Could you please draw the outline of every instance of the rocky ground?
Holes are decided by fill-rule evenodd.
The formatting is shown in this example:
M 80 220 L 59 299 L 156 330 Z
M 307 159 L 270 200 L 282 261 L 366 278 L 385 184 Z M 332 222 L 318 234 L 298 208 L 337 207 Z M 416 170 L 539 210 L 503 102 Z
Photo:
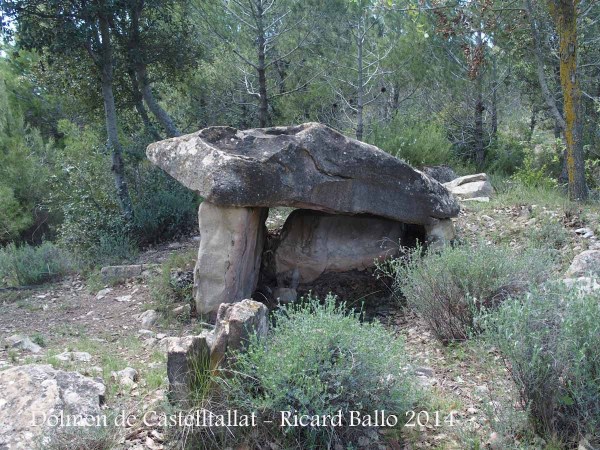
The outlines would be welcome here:
M 59 368 L 78 371 L 85 375 L 102 378 L 107 385 L 106 410 L 142 411 L 165 403 L 166 371 L 165 337 L 196 333 L 205 326 L 200 320 L 155 319 L 139 315 L 156 307 L 152 294 L 151 274 L 118 284 L 108 285 L 78 276 L 34 290 L 0 292 L 0 343 L 15 335 L 27 336 L 34 345 L 0 346 L 0 370 L 29 363 L 48 363 Z M 494 351 L 471 344 L 444 347 L 436 341 L 418 318 L 403 310 L 401 303 L 392 299 L 370 307 L 370 316 L 383 322 L 398 334 L 404 336 L 409 357 L 429 398 L 428 419 L 407 430 L 404 442 L 396 441 L 393 432 L 388 435 L 390 448 L 505 448 L 502 427 L 511 426 L 513 433 L 524 422 L 514 387 L 500 358 Z M 502 195 L 488 203 L 472 202 L 465 204 L 456 224 L 462 242 L 484 241 L 509 243 L 517 251 L 532 240 L 543 239 L 560 254 L 564 269 L 575 254 L 589 248 L 600 248 L 596 235 L 599 229 L 597 211 L 584 207 L 575 208 L 550 199 L 525 201 L 513 195 Z M 121 448 L 151 449 L 169 448 L 163 433 L 158 426 L 143 426 L 138 422 L 120 431 Z M 198 243 L 190 239 L 148 250 L 138 257 L 141 264 L 161 264 L 173 254 L 191 254 Z M 276 230 L 290 210 L 272 212 L 268 226 Z M 135 371 L 119 372 L 129 368 Z

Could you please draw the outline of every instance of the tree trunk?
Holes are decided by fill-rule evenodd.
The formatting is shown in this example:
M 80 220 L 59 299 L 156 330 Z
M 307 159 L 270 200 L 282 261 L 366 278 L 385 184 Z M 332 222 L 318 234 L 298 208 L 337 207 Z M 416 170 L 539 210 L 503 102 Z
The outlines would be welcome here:
M 162 140 L 162 138 L 152 123 L 149 117 L 146 109 L 143 102 L 143 97 L 140 91 L 139 86 L 135 72 L 131 69 L 128 73 L 130 78 L 132 86 L 132 93 L 135 107 L 146 129 L 155 140 Z
M 265 61 L 266 55 L 266 40 L 262 21 L 263 11 L 261 2 L 257 2 L 257 42 L 258 62 L 257 69 L 259 88 L 259 126 L 264 127 L 268 126 L 269 117 L 268 110 L 269 107 L 267 93 L 266 65 Z
M 113 71 L 112 50 L 110 40 L 110 34 L 108 21 L 104 17 L 100 17 L 99 23 L 102 42 L 101 75 L 102 92 L 105 111 L 105 118 L 107 133 L 107 146 L 111 152 L 112 164 L 111 169 L 113 173 L 115 184 L 120 205 L 122 212 L 127 221 L 132 222 L 134 215 L 132 204 L 125 176 L 124 164 L 122 156 L 122 148 L 118 137 L 117 118 L 113 89 Z
M 482 67 L 480 66 L 476 69 L 475 78 L 475 84 L 476 96 L 474 116 L 474 141 L 475 163 L 479 169 L 483 168 L 485 157 L 483 118 L 484 107 L 483 102 L 483 78 Z M 477 37 L 477 54 L 481 53 L 482 41 L 481 32 L 478 32 Z
M 498 85 L 497 72 L 497 61 L 494 55 L 492 65 L 492 84 L 493 82 L 492 91 L 491 114 L 491 128 L 492 140 L 495 144 L 497 142 L 498 126 L 497 97 L 497 89 Z
M 363 139 L 364 129 L 364 124 L 363 111 L 364 107 L 363 100 L 364 90 L 363 81 L 363 51 L 364 37 L 362 33 L 358 33 L 357 40 L 357 67 L 358 71 L 357 94 L 357 103 L 356 110 L 357 116 L 356 139 L 361 140 Z
M 525 4 L 528 14 L 534 47 L 534 53 L 536 61 L 536 71 L 541 90 L 544 98 L 555 120 L 555 122 L 562 131 L 565 127 L 564 119 L 548 86 L 544 66 L 543 54 L 540 40 L 539 31 L 535 19 L 533 7 L 531 0 L 526 0 Z
M 566 161 L 569 191 L 569 197 L 573 200 L 585 200 L 588 195 L 588 191 L 585 179 L 585 173 L 583 149 L 583 143 L 581 137 L 581 95 L 577 75 L 577 6 L 578 0 L 549 0 L 550 10 L 555 22 L 559 37 L 560 75 L 563 94 L 563 107 L 565 123 L 564 133 L 565 137 L 567 154 Z
M 141 83 L 141 90 L 143 98 L 149 109 L 153 114 L 164 129 L 169 137 L 176 137 L 181 135 L 181 133 L 168 113 L 163 109 L 155 98 L 147 76 L 146 68 L 142 66 L 137 68 L 137 74 L 139 78 L 139 82 Z
M 529 129 L 528 138 L 528 142 L 531 142 L 537 122 L 538 107 L 535 103 L 532 107 Z

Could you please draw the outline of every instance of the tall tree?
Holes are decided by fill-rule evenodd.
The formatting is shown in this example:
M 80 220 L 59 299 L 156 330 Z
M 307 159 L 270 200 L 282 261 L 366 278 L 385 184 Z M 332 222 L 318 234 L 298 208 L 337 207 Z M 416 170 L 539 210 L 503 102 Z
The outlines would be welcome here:
M 4 4 L 4 10 L 8 17 L 16 22 L 16 27 L 19 37 L 18 44 L 24 48 L 32 49 L 55 56 L 57 61 L 59 57 L 81 58 L 84 54 L 88 56 L 96 75 L 99 79 L 104 107 L 105 123 L 107 138 L 107 146 L 111 153 L 111 168 L 118 198 L 123 215 L 130 222 L 133 218 L 134 212 L 125 175 L 125 168 L 123 158 L 123 150 L 118 133 L 118 122 L 114 91 L 114 69 L 115 61 L 113 31 L 111 27 L 115 21 L 115 15 L 123 14 L 122 6 L 111 1 L 100 0 L 92 3 L 75 0 L 49 2 L 38 0 L 6 0 Z
M 317 75 L 308 73 L 303 79 L 297 76 L 303 69 L 303 57 L 298 56 L 299 52 L 309 44 L 312 31 L 308 24 L 309 2 L 305 3 L 287 0 L 214 0 L 210 2 L 198 2 L 198 8 L 207 30 L 219 39 L 239 60 L 238 67 L 242 74 L 246 93 L 257 101 L 259 127 L 270 125 L 273 99 L 304 89 Z M 289 75 L 295 72 L 296 78 L 294 86 L 288 86 L 286 82 Z
M 566 163 L 570 198 L 574 200 L 585 200 L 588 196 L 588 191 L 585 176 L 581 119 L 581 92 L 578 77 L 577 58 L 578 42 L 577 21 L 579 0 L 548 0 L 549 9 L 555 23 L 559 38 L 560 76 L 563 95 L 563 106 L 565 126 L 564 130 L 566 146 Z

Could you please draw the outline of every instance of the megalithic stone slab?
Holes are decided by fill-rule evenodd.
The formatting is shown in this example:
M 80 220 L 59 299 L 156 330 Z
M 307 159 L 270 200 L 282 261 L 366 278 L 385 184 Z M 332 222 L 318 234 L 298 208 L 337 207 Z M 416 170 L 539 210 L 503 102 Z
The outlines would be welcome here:
M 405 233 L 405 224 L 380 217 L 334 215 L 308 210 L 295 210 L 286 220 L 281 233 L 281 240 L 274 253 L 276 276 L 280 285 L 294 288 L 301 284 L 310 283 L 326 272 L 347 272 L 355 269 L 362 270 L 374 266 L 375 261 L 397 256 Z
M 266 230 L 265 221 L 268 214 L 268 208 L 243 208 L 218 206 L 206 201 L 199 206 L 200 245 L 194 276 L 194 294 L 197 310 L 201 314 L 214 315 L 222 303 L 233 303 L 250 297 L 257 285 Z
M 459 211 L 458 201 L 438 182 L 400 160 L 371 145 L 349 138 L 320 123 L 308 123 L 297 126 L 253 129 L 242 131 L 229 127 L 210 127 L 191 134 L 154 143 L 146 149 L 149 159 L 187 187 L 195 191 L 214 205 L 244 207 L 262 207 L 287 206 L 343 214 L 371 214 L 406 223 L 425 224 L 435 223 L 436 219 L 455 217 Z

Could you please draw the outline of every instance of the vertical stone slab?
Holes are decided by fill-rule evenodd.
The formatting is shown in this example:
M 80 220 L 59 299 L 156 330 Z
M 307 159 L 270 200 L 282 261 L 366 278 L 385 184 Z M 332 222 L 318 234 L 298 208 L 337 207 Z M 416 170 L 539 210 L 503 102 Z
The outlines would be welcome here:
M 440 249 L 454 240 L 456 236 L 454 225 L 451 219 L 440 219 L 434 224 L 425 226 L 426 238 L 426 244 L 429 248 L 436 249 Z
M 199 212 L 200 244 L 197 262 L 194 273 L 194 295 L 198 313 L 214 316 L 221 303 L 233 303 L 250 297 L 257 285 L 266 230 L 265 223 L 268 213 L 268 208 L 255 208 L 221 207 L 205 201 L 200 205 Z

